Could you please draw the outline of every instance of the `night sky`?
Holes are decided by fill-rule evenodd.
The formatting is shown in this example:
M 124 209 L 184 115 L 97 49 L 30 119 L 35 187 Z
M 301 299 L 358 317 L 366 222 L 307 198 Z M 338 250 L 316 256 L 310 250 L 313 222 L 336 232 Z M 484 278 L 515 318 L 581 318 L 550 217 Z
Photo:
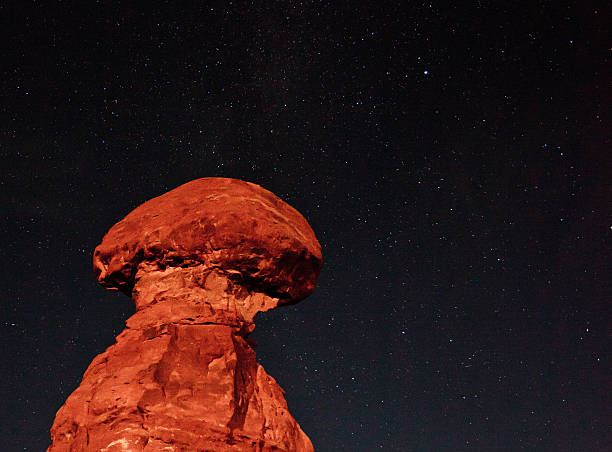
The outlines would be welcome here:
M 315 292 L 300 304 L 257 315 L 254 336 L 259 361 L 283 388 L 291 411 L 318 451 L 605 451 L 612 445 L 612 403 L 610 278 L 611 188 L 608 10 L 589 1 L 474 2 L 216 1 L 181 9 L 175 1 L 141 9 L 118 2 L 22 2 L 4 3 L 0 96 L 1 288 L 2 372 L 0 434 L 3 452 L 45 450 L 55 413 L 75 388 L 92 359 L 111 345 L 135 307 L 128 297 L 97 286 L 92 270 L 92 252 L 108 229 L 138 205 L 192 179 L 209 176 L 233 177 L 261 184 L 305 215 L 322 245 L 325 263 Z

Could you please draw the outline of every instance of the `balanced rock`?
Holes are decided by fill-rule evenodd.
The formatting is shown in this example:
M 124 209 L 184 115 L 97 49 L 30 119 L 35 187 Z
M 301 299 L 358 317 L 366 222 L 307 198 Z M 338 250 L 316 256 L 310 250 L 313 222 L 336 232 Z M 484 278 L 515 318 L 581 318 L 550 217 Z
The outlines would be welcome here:
M 312 444 L 289 412 L 282 390 L 257 362 L 248 335 L 254 328 L 253 319 L 256 313 L 301 300 L 312 292 L 322 265 L 320 245 L 308 223 L 297 211 L 270 192 L 255 184 L 227 178 L 203 178 L 188 183 L 141 205 L 110 229 L 94 253 L 94 271 L 99 282 L 107 288 L 120 290 L 133 298 L 136 308 L 116 342 L 90 364 L 81 383 L 58 412 L 51 430 L 52 443 L 47 452 L 80 451 L 283 451 L 292 452 L 313 451 Z

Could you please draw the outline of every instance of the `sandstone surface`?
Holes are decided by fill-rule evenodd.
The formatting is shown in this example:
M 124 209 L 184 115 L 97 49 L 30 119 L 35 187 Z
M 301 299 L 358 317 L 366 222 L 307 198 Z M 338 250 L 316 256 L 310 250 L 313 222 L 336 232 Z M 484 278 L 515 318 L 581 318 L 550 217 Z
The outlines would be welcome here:
M 322 265 L 320 245 L 308 223 L 297 211 L 268 191 L 254 184 L 233 179 L 203 178 L 188 183 L 141 205 L 110 229 L 94 252 L 94 271 L 99 282 L 107 288 L 120 290 L 133 297 L 137 312 L 127 320 L 125 329 L 105 352 L 95 358 L 86 371 L 81 383 L 58 412 L 51 430 L 52 443 L 47 452 L 82 451 L 283 451 L 292 452 L 313 451 L 312 444 L 289 412 L 282 390 L 257 362 L 248 335 L 254 328 L 253 319 L 256 313 L 301 300 L 312 292 Z

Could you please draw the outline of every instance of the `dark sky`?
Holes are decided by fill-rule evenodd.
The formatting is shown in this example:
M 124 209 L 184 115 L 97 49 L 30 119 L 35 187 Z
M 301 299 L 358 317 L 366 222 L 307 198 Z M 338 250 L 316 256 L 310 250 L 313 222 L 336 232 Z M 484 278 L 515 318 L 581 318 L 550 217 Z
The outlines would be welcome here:
M 325 264 L 315 293 L 300 304 L 257 316 L 258 359 L 285 390 L 290 410 L 319 451 L 604 451 L 612 444 L 611 424 L 610 307 L 610 182 L 609 10 L 594 3 L 554 1 L 520 2 L 215 1 L 181 10 L 176 2 L 142 9 L 119 2 L 9 2 L 0 7 L 4 31 L 0 86 L 1 288 L 2 373 L 0 433 L 3 451 L 42 451 L 49 443 L 49 430 L 57 410 L 76 387 L 92 358 L 110 346 L 135 308 L 127 297 L 98 287 L 92 274 L 92 251 L 107 230 L 139 204 L 190 180 L 207 176 L 235 177 L 260 184 L 298 209 L 309 221 L 321 242 Z

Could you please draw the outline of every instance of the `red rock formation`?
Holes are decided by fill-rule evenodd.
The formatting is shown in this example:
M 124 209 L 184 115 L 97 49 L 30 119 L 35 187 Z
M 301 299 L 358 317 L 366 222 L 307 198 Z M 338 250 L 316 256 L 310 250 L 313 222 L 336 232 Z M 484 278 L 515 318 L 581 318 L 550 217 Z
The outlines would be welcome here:
M 135 299 L 136 311 L 112 346 L 95 358 L 85 373 L 81 383 L 58 412 L 51 430 L 52 443 L 48 452 L 79 451 L 313 451 L 311 442 L 288 411 L 282 390 L 257 362 L 247 336 L 254 329 L 253 317 L 258 312 L 303 299 L 312 292 L 322 264 L 320 246 L 306 220 L 294 209 L 266 190 L 254 184 L 232 179 L 205 178 L 190 182 L 143 204 L 110 229 L 94 253 L 94 269 L 99 282 L 108 288 L 121 290 Z

